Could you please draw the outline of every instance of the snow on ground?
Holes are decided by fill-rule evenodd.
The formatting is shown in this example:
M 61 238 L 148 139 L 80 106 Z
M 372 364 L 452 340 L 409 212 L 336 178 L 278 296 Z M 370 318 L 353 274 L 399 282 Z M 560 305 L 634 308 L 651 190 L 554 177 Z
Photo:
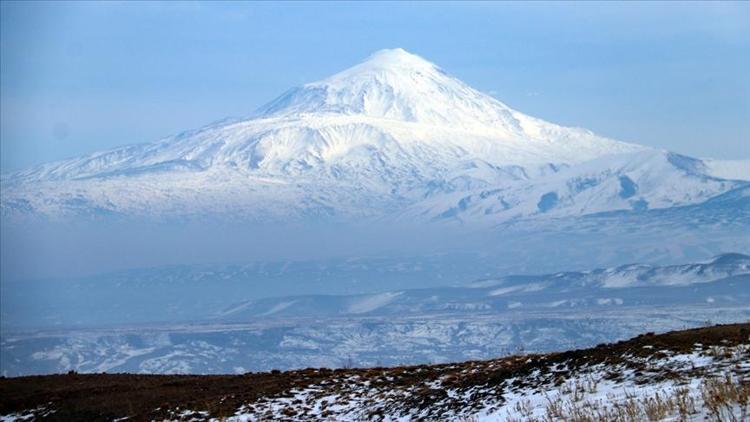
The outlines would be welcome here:
M 51 417 L 55 413 L 55 409 L 49 409 L 41 405 L 40 407 L 22 412 L 13 413 L 5 415 L 0 415 L 0 422 L 13 422 L 30 421 L 37 420 L 37 418 L 42 418 Z
M 293 390 L 282 396 L 268 398 L 240 407 L 230 421 L 334 419 L 339 420 L 373 420 L 402 421 L 428 419 L 439 420 L 518 421 L 566 420 L 588 416 L 596 420 L 746 420 L 750 415 L 750 346 L 743 344 L 734 346 L 705 348 L 697 343 L 691 352 L 677 353 L 647 345 L 642 348 L 654 352 L 647 356 L 622 356 L 622 362 L 577 365 L 557 362 L 545 366 L 541 365 L 530 373 L 505 379 L 496 383 L 482 378 L 490 370 L 506 365 L 532 362 L 534 357 L 517 357 L 504 360 L 467 363 L 461 371 L 459 365 L 445 365 L 436 376 L 417 383 L 403 381 L 426 369 L 418 367 L 404 368 L 403 373 L 395 375 L 384 371 L 381 375 L 364 374 L 333 377 L 319 384 Z M 470 386 L 453 387 L 455 377 L 483 380 Z M 720 402 L 714 395 L 731 394 L 735 391 L 738 402 Z

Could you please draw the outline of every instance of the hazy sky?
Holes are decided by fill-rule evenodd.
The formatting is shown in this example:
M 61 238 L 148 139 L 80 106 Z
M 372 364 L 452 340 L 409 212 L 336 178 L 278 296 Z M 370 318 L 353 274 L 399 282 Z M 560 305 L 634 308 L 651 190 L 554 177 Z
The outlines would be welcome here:
M 147 142 L 229 116 L 244 116 L 294 85 L 320 79 L 360 61 L 376 50 L 399 46 L 429 59 L 474 87 L 491 94 L 520 111 L 558 123 L 585 127 L 614 138 L 670 149 L 690 155 L 725 158 L 750 158 L 750 3 L 571 3 L 495 4 L 295 3 L 20 3 L 2 2 L 0 18 L 1 69 L 0 152 L 2 172 L 124 144 Z

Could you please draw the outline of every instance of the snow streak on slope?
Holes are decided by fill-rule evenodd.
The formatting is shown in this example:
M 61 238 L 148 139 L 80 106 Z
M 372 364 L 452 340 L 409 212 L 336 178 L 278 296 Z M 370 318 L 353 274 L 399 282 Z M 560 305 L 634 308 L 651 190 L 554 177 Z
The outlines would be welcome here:
M 750 256 L 739 254 L 725 254 L 703 263 L 662 266 L 631 264 L 611 268 L 577 272 L 563 272 L 554 274 L 513 276 L 475 281 L 463 286 L 415 289 L 359 295 L 302 295 L 259 299 L 231 305 L 216 314 L 218 320 L 232 322 L 244 322 L 270 315 L 277 317 L 338 317 L 365 314 L 372 316 L 387 316 L 422 315 L 428 313 L 495 313 L 522 307 L 526 312 L 556 308 L 578 309 L 582 313 L 588 310 L 637 305 L 666 306 L 694 303 L 709 303 L 715 305 L 735 305 L 739 302 L 748 300 L 749 296 L 736 290 L 746 290 L 750 276 Z
M 324 80 L 291 90 L 262 108 L 251 119 L 221 122 L 152 143 L 119 148 L 65 161 L 48 164 L 3 177 L 2 213 L 7 216 L 38 214 L 51 216 L 119 214 L 146 217 L 228 215 L 254 219 L 283 219 L 328 216 L 389 216 L 408 206 L 427 211 L 428 218 L 447 211 L 438 205 L 455 197 L 434 199 L 455 192 L 474 192 L 478 190 L 508 190 L 512 217 L 570 202 L 565 213 L 577 214 L 645 206 L 662 207 L 699 202 L 734 185 L 708 176 L 700 160 L 693 160 L 690 183 L 681 184 L 686 159 L 637 146 L 603 138 L 583 129 L 562 127 L 520 113 L 491 97 L 478 92 L 426 60 L 400 49 L 378 51 L 364 62 Z M 575 197 L 538 199 L 565 180 L 554 179 L 555 172 L 572 167 L 566 177 L 577 177 L 577 164 L 596 159 L 598 179 L 614 174 L 631 178 L 630 183 L 621 177 L 605 183 L 608 193 Z M 664 189 L 638 177 L 656 173 L 675 185 Z M 623 174 L 623 161 L 642 162 L 640 172 Z M 620 198 L 609 193 L 617 182 L 625 183 Z M 601 158 L 636 153 L 610 162 Z

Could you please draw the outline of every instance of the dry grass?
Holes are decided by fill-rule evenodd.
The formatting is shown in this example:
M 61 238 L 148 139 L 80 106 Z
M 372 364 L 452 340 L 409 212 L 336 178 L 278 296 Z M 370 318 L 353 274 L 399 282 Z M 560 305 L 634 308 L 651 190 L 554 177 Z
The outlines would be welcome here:
M 741 382 L 730 374 L 726 374 L 724 378 L 712 378 L 706 379 L 701 387 L 701 394 L 704 406 L 712 417 L 722 421 L 744 421 L 748 419 L 748 406 L 750 403 L 750 384 Z
M 560 391 L 568 397 L 563 400 L 546 396 L 546 408 L 543 418 L 535 418 L 531 416 L 533 412 L 528 402 L 519 402 L 514 409 L 521 420 L 531 422 L 549 422 L 563 420 L 573 422 L 627 422 L 658 421 L 671 418 L 681 421 L 696 419 L 702 413 L 707 415 L 711 420 L 739 422 L 748 420 L 750 401 L 750 384 L 728 374 L 722 377 L 714 377 L 705 379 L 697 392 L 685 387 L 660 391 L 646 397 L 638 397 L 632 393 L 625 392 L 623 400 L 613 403 L 586 399 L 585 392 L 596 392 L 595 381 L 577 381 Z M 583 397 L 579 391 L 584 391 Z

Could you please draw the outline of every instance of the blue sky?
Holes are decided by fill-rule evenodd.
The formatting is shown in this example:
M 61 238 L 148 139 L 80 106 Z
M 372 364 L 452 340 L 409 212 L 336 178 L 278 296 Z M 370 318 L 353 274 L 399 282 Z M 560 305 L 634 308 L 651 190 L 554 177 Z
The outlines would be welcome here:
M 724 158 L 750 158 L 750 4 L 735 3 L 325 3 L 2 3 L 0 13 L 0 163 L 3 172 L 124 144 L 146 142 L 230 116 L 244 116 L 292 86 L 319 79 L 358 62 L 380 48 L 401 47 L 427 58 L 476 88 L 488 92 L 520 111 L 561 124 L 585 127 L 614 138 L 669 149 L 691 155 Z

